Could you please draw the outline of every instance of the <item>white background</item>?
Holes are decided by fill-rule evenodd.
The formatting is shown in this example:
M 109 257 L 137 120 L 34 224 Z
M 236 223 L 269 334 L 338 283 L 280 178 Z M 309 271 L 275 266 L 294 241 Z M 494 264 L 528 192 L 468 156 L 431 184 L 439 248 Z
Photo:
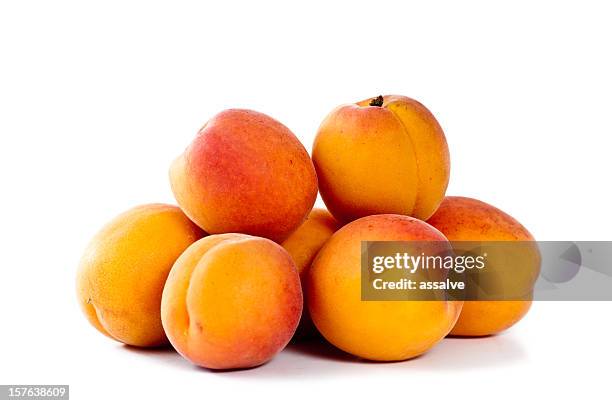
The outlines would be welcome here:
M 153 400 L 168 404 L 387 404 L 478 404 L 609 403 L 612 303 L 536 303 L 526 318 L 507 333 L 488 339 L 446 340 L 422 358 L 402 363 L 380 364 L 354 362 L 326 348 L 290 347 L 264 367 L 240 372 L 216 373 L 194 367 L 171 351 L 139 351 L 121 346 L 96 332 L 79 312 L 74 291 L 75 270 L 82 251 L 91 236 L 109 219 L 134 205 L 150 202 L 174 202 L 167 177 L 168 166 L 210 116 L 227 107 L 247 107 L 272 115 L 292 129 L 309 149 L 320 120 L 336 105 L 392 92 L 417 98 L 434 112 L 445 130 L 451 150 L 452 172 L 449 194 L 472 196 L 496 205 L 519 219 L 540 240 L 611 239 L 610 160 L 612 73 L 610 12 L 604 2 L 508 2 L 503 6 L 484 1 L 410 2 L 357 1 L 295 2 L 146 2 L 24 1 L 0 2 L 0 174 L 1 178 L 0 383 L 70 384 L 72 403 L 109 403 L 121 398 L 127 404 L 141 404 Z

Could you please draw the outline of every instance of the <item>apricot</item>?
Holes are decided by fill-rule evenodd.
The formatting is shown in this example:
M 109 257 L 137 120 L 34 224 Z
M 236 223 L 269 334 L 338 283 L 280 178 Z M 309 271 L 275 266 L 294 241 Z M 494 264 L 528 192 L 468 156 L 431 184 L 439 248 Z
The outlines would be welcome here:
M 306 276 L 306 301 L 313 321 L 319 331 L 330 343 L 347 352 L 366 359 L 381 361 L 393 361 L 409 359 L 425 352 L 446 336 L 454 324 L 461 308 L 461 302 L 442 301 L 366 301 L 361 299 L 361 241 L 436 241 L 451 247 L 445 237 L 438 231 L 423 221 L 405 216 L 388 214 L 364 217 L 346 225 L 334 234 L 319 252 Z
M 315 139 L 313 149 L 313 159 L 318 177 L 320 193 L 327 207 L 336 218 L 343 222 L 374 214 L 402 214 L 425 220 L 433 214 L 444 196 L 448 184 L 450 169 L 449 151 L 442 128 L 429 110 L 417 101 L 403 96 L 390 95 L 365 100 L 355 104 L 343 105 L 332 111 L 321 124 Z
M 299 276 L 290 255 L 279 245 L 267 239 L 240 234 L 221 234 L 206 237 L 190 246 L 179 258 L 172 268 L 163 292 L 161 309 L 163 326 L 171 343 L 179 353 L 194 364 L 212 369 L 230 369 L 254 367 L 265 363 L 286 346 L 296 330 L 302 310 L 303 302 Z
M 330 237 L 341 227 L 337 221 L 327 210 L 319 208 L 314 208 L 307 217 L 304 223 L 285 240 L 282 245 L 288 252 L 291 256 L 296 266 L 301 279 L 303 282 L 304 275 L 308 270 L 317 254 Z M 297 338 L 306 338 L 314 335 L 316 331 L 308 313 L 306 304 L 296 334 Z
M 267 115 L 250 110 L 230 109 L 217 114 L 205 124 L 189 147 L 173 163 L 170 170 L 171 185 L 177 201 L 188 217 L 210 234 L 236 232 L 265 237 L 279 242 L 283 240 L 301 224 L 313 206 L 317 193 L 317 178 L 311 159 L 301 143 L 287 127 Z
M 528 230 L 515 219 L 496 207 L 475 199 L 463 197 L 446 197 L 435 214 L 427 222 L 439 230 L 451 241 L 534 241 L 533 237 Z M 458 336 L 484 336 L 498 333 L 509 328 L 525 316 L 531 306 L 531 300 L 511 300 L 483 301 L 465 301 L 460 317 L 450 334 Z M 511 283 L 518 278 L 526 278 L 533 283 L 539 271 L 540 255 L 534 243 L 533 250 L 527 251 L 527 257 L 522 259 L 523 267 L 513 263 L 505 263 L 504 258 L 489 256 L 488 261 L 498 261 L 497 267 L 500 273 L 506 276 L 505 284 Z
M 170 270 L 175 261 L 186 248 L 205 234 L 186 217 L 178 207 L 164 204 L 149 204 L 136 207 L 118 216 L 97 233 L 86 249 L 79 266 L 77 277 L 77 293 L 79 304 L 90 323 L 103 334 L 120 342 L 134 346 L 148 347 L 168 344 L 161 322 L 160 307 L 163 288 Z

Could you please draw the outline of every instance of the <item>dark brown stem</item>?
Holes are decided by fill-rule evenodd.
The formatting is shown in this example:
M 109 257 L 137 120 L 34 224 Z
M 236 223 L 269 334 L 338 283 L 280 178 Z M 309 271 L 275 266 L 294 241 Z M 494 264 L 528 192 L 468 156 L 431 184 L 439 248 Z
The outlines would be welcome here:
M 384 99 L 382 95 L 380 95 L 375 98 L 374 98 L 370 101 L 369 106 L 373 106 L 380 107 L 383 105 Z

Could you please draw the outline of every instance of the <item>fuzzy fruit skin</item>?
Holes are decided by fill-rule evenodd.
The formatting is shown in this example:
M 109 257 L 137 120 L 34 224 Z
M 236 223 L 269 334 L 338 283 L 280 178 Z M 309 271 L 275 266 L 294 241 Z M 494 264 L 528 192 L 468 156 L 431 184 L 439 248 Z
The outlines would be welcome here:
M 371 99 L 338 107 L 329 114 L 320 126 L 313 145 L 313 159 L 319 180 L 320 193 L 331 213 L 340 221 L 347 222 L 363 216 L 386 213 L 407 215 L 425 220 L 434 213 L 444 196 L 450 176 L 450 158 L 447 143 L 442 129 L 432 113 L 418 101 L 402 96 L 390 95 L 384 97 L 382 106 L 369 106 Z
M 300 225 L 313 206 L 317 195 L 317 178 L 311 159 L 301 143 L 287 127 L 267 115 L 250 110 L 230 109 L 221 112 L 208 121 L 188 148 L 173 163 L 170 170 L 171 186 L 179 205 L 194 222 L 211 234 L 235 232 L 265 237 L 280 242 Z
M 324 337 L 335 346 L 349 353 L 366 359 L 380 361 L 397 361 L 415 357 L 425 352 L 446 336 L 456 321 L 463 302 L 439 301 L 361 301 L 361 241 L 433 241 L 448 242 L 440 232 L 420 220 L 405 216 L 388 214 L 364 217 L 348 224 L 335 233 L 320 251 L 307 274 L 306 291 L 307 302 L 313 322 Z
M 160 307 L 162 291 L 169 272 L 174 262 L 189 245 L 206 234 L 187 218 L 178 207 L 164 204 L 149 204 L 136 207 L 118 216 L 97 233 L 88 246 L 80 262 L 77 277 L 77 295 L 80 306 L 90 323 L 101 332 L 109 337 L 126 344 L 142 347 L 152 347 L 168 344 L 161 322 Z
M 161 309 L 163 326 L 171 343 L 180 354 L 194 364 L 211 369 L 232 369 L 253 367 L 265 363 L 286 346 L 296 330 L 302 310 L 303 301 L 299 275 L 288 253 L 279 245 L 267 239 L 240 234 L 221 234 L 206 237 L 191 245 L 176 262 L 171 271 L 163 293 Z
M 446 197 L 435 214 L 427 222 L 439 230 L 451 241 L 533 241 L 534 239 L 530 232 L 514 218 L 494 206 L 475 199 L 464 197 Z M 485 336 L 499 333 L 511 327 L 525 316 L 532 304 L 531 300 L 519 301 L 465 301 L 460 317 L 450 334 L 457 336 Z M 539 264 L 539 253 L 536 247 L 533 252 L 533 262 Z M 516 272 L 516 269 L 508 269 L 508 273 Z M 534 282 L 537 274 L 532 275 Z M 536 273 L 538 267 L 533 267 Z
M 301 279 L 303 281 L 314 259 L 320 250 L 333 234 L 341 227 L 337 221 L 327 210 L 319 208 L 314 208 L 301 226 L 288 237 L 282 244 L 294 261 Z M 316 330 L 308 313 L 306 303 L 296 334 L 296 338 L 309 338 L 316 335 Z

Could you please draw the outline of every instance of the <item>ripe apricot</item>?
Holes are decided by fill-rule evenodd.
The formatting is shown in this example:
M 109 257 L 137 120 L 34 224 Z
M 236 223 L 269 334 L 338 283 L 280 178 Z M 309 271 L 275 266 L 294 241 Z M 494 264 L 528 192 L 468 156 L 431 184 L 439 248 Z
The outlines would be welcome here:
M 77 278 L 77 294 L 79 303 L 89 322 L 102 333 L 118 341 L 135 346 L 148 347 L 166 344 L 167 340 L 161 323 L 160 308 L 162 291 L 169 272 L 174 262 L 189 245 L 205 234 L 185 216 L 178 207 L 164 204 L 149 204 L 136 207 L 118 216 L 97 233 L 86 249 L 80 263 Z
M 170 170 L 170 178 L 173 191 L 179 205 L 194 222 L 211 234 L 234 232 L 262 236 L 279 242 L 283 240 L 302 223 L 315 201 L 317 193 L 317 178 L 311 159 L 301 143 L 287 127 L 267 115 L 250 110 L 230 109 L 217 114 L 205 124 L 189 147 L 173 163 Z
M 463 197 L 446 197 L 435 214 L 427 222 L 439 230 L 451 241 L 534 241 L 533 237 L 528 230 L 515 219 L 496 207 L 475 199 Z M 452 330 L 450 335 L 465 336 L 484 336 L 498 333 L 512 326 L 525 316 L 531 306 L 531 300 L 510 300 L 488 301 L 465 301 L 460 317 Z M 509 263 L 503 258 L 498 258 L 497 270 L 507 278 L 506 283 L 512 283 L 514 279 L 521 278 L 534 282 L 539 271 L 540 257 L 536 245 L 528 252 L 527 258 L 521 258 L 525 269 L 517 269 L 517 264 Z M 488 261 L 496 261 L 490 254 Z
M 267 239 L 240 234 L 221 234 L 206 237 L 190 246 L 178 259 L 172 269 L 163 292 L 161 309 L 163 326 L 171 343 L 178 352 L 193 363 L 211 369 L 229 369 L 253 367 L 265 363 L 286 346 L 296 330 L 302 310 L 302 293 L 298 274 L 289 254 L 277 244 Z
M 386 213 L 408 215 L 424 220 L 433 214 L 444 196 L 448 184 L 450 169 L 450 159 L 447 143 L 442 129 L 431 112 L 417 101 L 403 96 L 390 95 L 341 106 L 332 111 L 321 124 L 313 144 L 313 159 L 318 177 L 321 196 L 331 213 L 339 220 L 345 222 L 368 215 Z
M 440 232 L 420 220 L 405 216 L 388 214 L 364 217 L 348 224 L 335 233 L 319 252 L 306 276 L 306 299 L 313 322 L 324 337 L 335 346 L 351 354 L 371 360 L 386 361 L 405 360 L 424 353 L 442 339 L 454 325 L 461 307 L 461 302 L 440 301 L 366 301 L 361 299 L 361 241 L 434 241 L 451 246 Z
M 305 274 L 308 271 L 314 259 L 319 251 L 331 236 L 341 227 L 337 221 L 327 210 L 319 208 L 314 208 L 307 217 L 303 224 L 286 239 L 282 244 L 291 256 L 295 263 L 302 282 Z M 296 335 L 299 338 L 305 338 L 314 335 L 316 331 L 308 313 L 306 303 L 304 309 Z

